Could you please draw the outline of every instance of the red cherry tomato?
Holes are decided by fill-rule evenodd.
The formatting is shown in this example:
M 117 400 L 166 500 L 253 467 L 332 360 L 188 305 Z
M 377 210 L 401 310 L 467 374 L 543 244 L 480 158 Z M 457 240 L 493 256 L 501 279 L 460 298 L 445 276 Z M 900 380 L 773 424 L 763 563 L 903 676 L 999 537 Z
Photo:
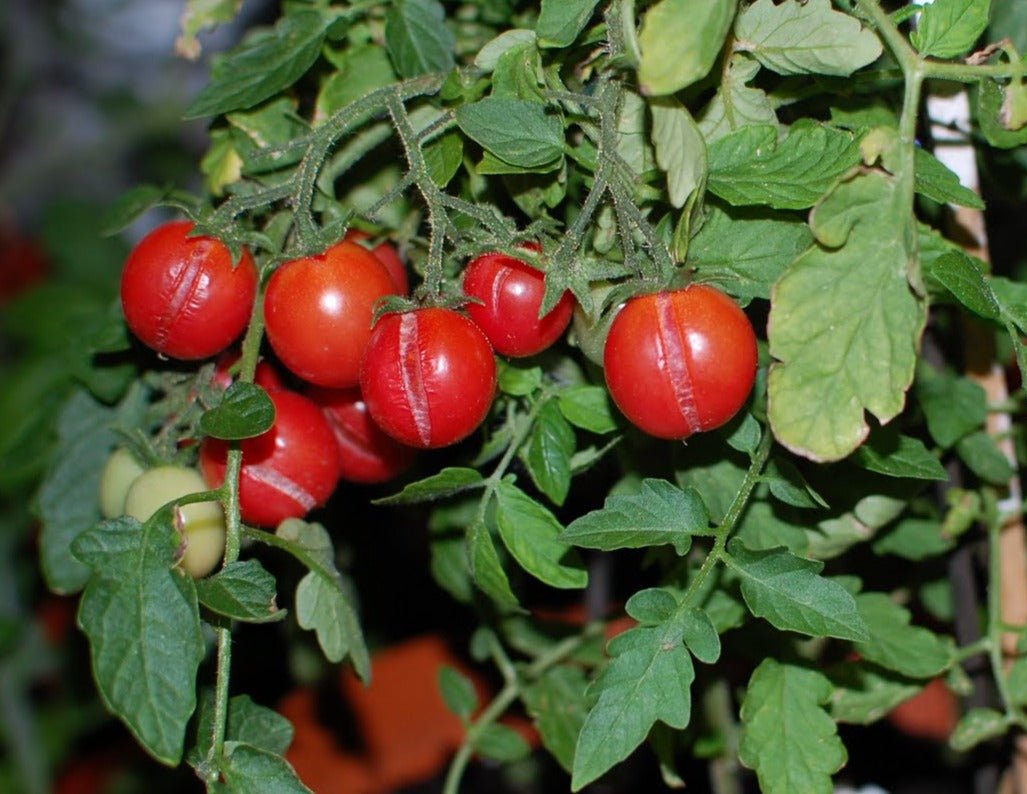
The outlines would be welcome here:
M 372 253 L 387 269 L 394 282 L 397 293 L 404 295 L 409 294 L 409 277 L 407 267 L 392 244 L 384 241 L 370 249 Z M 343 239 L 355 242 L 359 242 L 370 239 L 370 234 L 356 229 L 349 229 Z
M 564 294 L 552 311 L 540 318 L 539 313 L 545 289 L 544 275 L 522 261 L 494 251 L 478 257 L 469 264 L 464 275 L 463 288 L 466 295 L 478 299 L 482 303 L 470 303 L 466 308 L 468 315 L 483 331 L 498 353 L 513 357 L 520 357 L 533 355 L 549 347 L 564 333 L 571 319 L 574 305 L 573 298 L 569 292 Z
M 617 406 L 633 424 L 655 437 L 680 440 L 694 433 L 715 428 L 730 420 L 745 402 L 754 384 L 757 366 L 756 338 L 750 321 L 734 301 L 714 287 L 693 284 L 685 289 L 639 296 L 629 300 L 611 325 L 604 352 L 604 366 L 607 385 Z
M 495 393 L 497 374 L 493 351 L 486 337 L 472 321 L 452 310 L 440 308 L 425 308 L 405 313 L 385 315 L 376 326 L 361 367 L 361 391 L 372 419 L 389 435 L 406 445 L 424 448 L 442 447 L 462 440 L 479 426 L 487 414 Z
M 257 288 L 257 271 L 251 255 L 245 250 L 239 263 L 233 267 L 231 254 L 223 243 L 211 237 L 187 237 L 195 225 L 190 221 L 173 221 L 157 228 L 144 237 L 128 256 L 121 278 L 121 298 L 127 325 L 142 342 L 159 353 L 175 359 L 194 360 L 210 357 L 224 349 L 242 333 L 249 320 Z
M 264 307 L 267 335 L 271 345 L 283 364 L 300 378 L 321 386 L 344 388 L 355 386 L 359 378 L 360 359 L 370 337 L 374 305 L 381 298 L 397 291 L 386 269 L 372 253 L 356 243 L 343 241 L 328 249 L 324 254 L 290 261 L 279 267 L 268 282 Z
M 15 229 L 3 223 L 0 227 L 0 304 L 16 296 L 44 278 L 49 268 L 46 256 L 42 249 L 32 240 L 19 234 Z
M 257 526 L 274 527 L 287 518 L 304 516 L 313 509 L 324 504 L 334 491 L 339 475 L 338 449 L 331 428 L 319 407 L 306 397 L 286 389 L 268 392 L 277 412 L 274 426 L 262 435 L 241 441 L 240 507 L 243 521 Z M 228 442 L 208 437 L 202 444 L 200 455 L 201 471 L 210 487 L 218 487 L 224 480 L 228 447 Z
M 371 418 L 358 388 L 333 390 L 314 387 L 307 391 L 308 396 L 322 408 L 333 430 L 339 449 L 341 479 L 359 483 L 383 483 L 399 475 L 411 465 L 416 454 L 413 448 L 400 443 L 384 432 Z

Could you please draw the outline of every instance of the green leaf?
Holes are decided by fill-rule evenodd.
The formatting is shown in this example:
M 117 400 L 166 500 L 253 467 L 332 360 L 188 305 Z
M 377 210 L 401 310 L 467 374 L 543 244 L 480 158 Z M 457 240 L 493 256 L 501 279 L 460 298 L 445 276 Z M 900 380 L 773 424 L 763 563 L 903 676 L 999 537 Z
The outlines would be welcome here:
M 569 490 L 571 478 L 570 462 L 576 447 L 576 441 L 573 429 L 563 416 L 556 402 L 550 401 L 544 404 L 539 412 L 521 456 L 535 485 L 555 504 L 562 505 Z
M 242 6 L 242 0 L 187 0 L 180 21 L 181 35 L 176 39 L 175 48 L 177 53 L 192 60 L 198 58 L 201 52 L 201 46 L 197 37 L 200 32 L 213 29 L 234 19 Z
M 428 172 L 436 186 L 440 188 L 445 188 L 459 170 L 463 162 L 463 140 L 456 132 L 449 132 L 432 141 L 424 147 L 423 156 Z
M 742 53 L 732 56 L 729 69 L 724 72 L 717 92 L 696 118 L 699 127 L 708 145 L 745 126 L 768 125 L 778 127 L 777 115 L 769 98 L 763 90 L 748 85 L 760 70 L 760 65 Z
M 594 433 L 603 434 L 613 432 L 617 427 L 608 391 L 601 386 L 582 384 L 564 389 L 559 393 L 558 406 L 565 419 L 575 426 Z
M 725 437 L 726 443 L 734 450 L 751 455 L 756 451 L 762 437 L 763 430 L 759 422 L 748 412 L 744 412 L 732 420 L 720 431 Z
M 1001 311 L 999 302 L 983 272 L 976 260 L 960 251 L 950 251 L 930 261 L 925 269 L 925 275 L 930 279 L 940 284 L 968 309 L 984 319 L 997 320 Z
M 543 380 L 543 372 L 540 366 L 524 366 L 520 364 L 500 359 L 498 363 L 498 387 L 503 393 L 515 396 L 526 396 L 532 394 L 542 386 Z
M 455 38 L 452 32 L 446 25 L 444 7 L 436 0 L 397 0 L 390 9 L 386 18 L 385 41 L 389 55 L 399 75 L 406 78 L 437 72 L 447 72 L 455 66 L 454 50 Z
M 858 19 L 833 9 L 830 0 L 789 0 L 776 4 L 771 0 L 758 0 L 740 13 L 735 25 L 735 51 L 750 52 L 764 66 L 782 75 L 816 74 L 846 76 L 876 60 L 882 54 L 882 44 L 871 30 L 862 28 Z
M 857 640 L 867 637 L 867 628 L 857 609 L 853 597 L 835 581 L 819 576 L 823 563 L 797 557 L 781 548 L 758 552 L 747 549 L 741 542 L 734 540 L 729 545 L 730 555 L 727 559 L 729 566 L 739 575 L 742 594 L 752 614 L 765 619 L 778 629 L 803 633 L 812 636 Z
M 257 791 L 270 792 L 277 794 L 312 794 L 311 790 L 301 782 L 292 766 L 281 756 L 245 743 L 235 742 L 226 742 L 224 759 L 218 768 L 224 781 L 218 783 L 214 789 L 219 794 L 250 794 Z
M 587 584 L 587 574 L 576 552 L 571 545 L 559 539 L 562 527 L 554 515 L 542 505 L 532 499 L 510 482 L 502 481 L 496 491 L 496 519 L 500 535 L 511 554 L 526 571 L 551 586 L 559 588 L 581 588 Z
M 780 209 L 804 209 L 814 205 L 848 172 L 860 162 L 860 152 L 855 136 L 848 132 L 802 119 L 791 127 L 787 136 L 779 143 L 777 128 L 769 125 L 747 126 L 715 141 L 709 145 L 709 191 L 735 206 L 765 205 Z
M 624 605 L 626 613 L 643 625 L 658 625 L 670 619 L 675 613 L 679 606 L 678 597 L 668 590 L 660 588 L 647 588 L 633 594 Z
M 971 49 L 987 28 L 991 0 L 935 0 L 923 6 L 918 23 L 910 35 L 910 40 L 922 54 L 942 58 L 954 58 L 964 55 Z
M 278 712 L 255 703 L 247 694 L 231 697 L 228 703 L 228 718 L 225 735 L 227 741 L 244 742 L 264 751 L 280 755 L 287 751 L 294 738 L 293 725 Z M 197 745 L 189 751 L 188 762 L 195 768 L 200 768 L 209 754 L 213 737 L 214 697 L 212 691 L 208 690 L 202 694 L 197 712 L 198 718 L 195 730 Z
M 652 96 L 672 94 L 696 82 L 708 74 L 722 48 L 736 11 L 737 0 L 662 0 L 645 13 L 638 38 L 641 54 L 638 76 L 644 94 Z
M 71 547 L 76 538 L 100 520 L 99 499 L 100 476 L 106 459 L 118 441 L 114 427 L 134 428 L 142 421 L 148 400 L 144 389 L 132 388 L 118 407 L 112 408 L 98 403 L 83 390 L 73 392 L 58 417 L 56 429 L 58 441 L 54 463 L 41 485 L 37 497 L 41 523 L 40 548 L 41 567 L 48 587 L 55 592 L 65 594 L 80 591 L 89 579 L 88 569 L 72 555 Z
M 684 555 L 691 546 L 692 536 L 709 534 L 709 515 L 696 490 L 690 488 L 683 490 L 662 479 L 644 479 L 637 494 L 608 496 L 601 510 L 593 511 L 573 521 L 561 534 L 560 539 L 578 546 L 606 550 L 625 548 L 642 548 L 667 544 L 673 545 L 678 555 Z
M 494 601 L 502 611 L 513 611 L 519 609 L 519 602 L 510 587 L 509 580 L 501 564 L 489 530 L 484 524 L 479 522 L 472 526 L 468 534 L 470 566 L 475 584 Z
M 842 184 L 813 210 L 811 221 L 820 244 L 798 258 L 774 287 L 769 323 L 770 352 L 778 361 L 771 366 L 768 384 L 768 414 L 776 439 L 795 453 L 817 461 L 838 460 L 855 450 L 870 431 L 863 412 L 868 409 L 883 425 L 899 414 L 905 403 L 905 392 L 912 381 L 920 336 L 926 317 L 925 306 L 910 289 L 907 279 L 908 257 L 894 180 L 881 174 L 866 174 Z
M 374 90 L 395 82 L 397 78 L 386 50 L 377 44 L 370 43 L 354 46 L 349 46 L 337 53 L 330 53 L 329 57 L 337 69 L 323 82 L 318 93 L 315 106 L 315 123 L 329 118 L 336 112 Z
M 755 551 L 766 551 L 783 547 L 793 554 L 805 557 L 813 555 L 810 550 L 810 536 L 817 534 L 808 530 L 808 520 L 803 517 L 791 515 L 791 511 L 779 509 L 768 501 L 754 500 L 745 511 L 734 535 L 738 539 L 749 549 Z
M 975 209 L 984 209 L 985 205 L 980 196 L 969 188 L 962 185 L 958 176 L 932 154 L 918 146 L 915 151 L 915 188 L 916 192 L 940 203 L 951 203 Z
M 406 486 L 397 494 L 372 501 L 378 505 L 394 505 L 433 501 L 453 496 L 466 490 L 483 486 L 484 481 L 480 473 L 474 469 L 459 467 L 444 467 L 438 473 Z
M 430 566 L 432 575 L 436 582 L 459 602 L 470 603 L 474 595 L 468 560 L 465 528 L 473 523 L 478 507 L 478 500 L 467 499 L 460 502 L 435 508 L 431 513 L 428 523 L 430 535 Z
M 920 684 L 864 662 L 853 662 L 840 664 L 827 672 L 835 686 L 831 701 L 831 713 L 835 721 L 863 725 L 868 725 L 884 717 L 901 703 L 917 694 L 922 689 Z
M 964 752 L 985 741 L 1004 735 L 1011 725 L 1005 715 L 995 710 L 987 708 L 971 708 L 959 721 L 949 739 L 950 747 L 959 752 Z
M 690 685 L 694 679 L 694 668 L 689 654 L 681 642 L 681 628 L 672 622 L 656 627 L 636 627 L 615 638 L 607 647 L 613 659 L 589 690 L 598 695 L 598 700 L 589 712 L 579 735 L 574 758 L 571 789 L 577 792 L 628 756 L 646 737 L 657 719 L 674 728 L 683 729 L 689 724 L 691 713 Z
M 486 72 L 491 72 L 496 68 L 503 56 L 512 51 L 524 47 L 535 48 L 539 39 L 535 30 L 516 28 L 501 33 L 482 46 L 474 58 L 474 64 L 476 68 Z
M 104 236 L 113 235 L 126 228 L 148 211 L 163 201 L 170 192 L 170 188 L 151 185 L 139 185 L 124 193 L 109 207 L 103 217 L 99 233 Z
M 956 451 L 965 464 L 980 478 L 994 485 L 1004 485 L 1016 476 L 1016 472 L 993 438 L 986 432 L 982 430 L 962 437 L 956 444 Z
M 526 740 L 514 729 L 498 723 L 490 723 L 478 734 L 473 743 L 473 747 L 480 755 L 493 760 L 505 763 L 511 763 L 522 759 L 529 755 L 531 749 Z
M 318 58 L 326 31 L 326 22 L 321 12 L 312 10 L 302 10 L 282 17 L 273 30 L 259 30 L 250 34 L 241 45 L 215 62 L 209 84 L 204 88 L 185 112 L 185 118 L 199 118 L 252 107 L 290 86 L 306 73 Z
M 545 105 L 518 99 L 499 97 L 487 97 L 476 102 L 460 106 L 456 111 L 456 121 L 463 132 L 500 160 L 511 165 L 529 168 L 548 165 L 559 159 L 563 153 L 564 141 L 562 125 L 558 117 L 546 114 Z
M 915 392 L 931 435 L 942 448 L 949 448 L 961 438 L 982 427 L 986 421 L 988 409 L 986 392 L 979 384 L 971 380 L 948 373 L 938 373 L 925 365 L 919 369 Z
M 275 407 L 266 391 L 256 384 L 237 381 L 229 386 L 219 404 L 204 413 L 200 421 L 200 429 L 206 435 L 225 440 L 238 440 L 255 437 L 271 429 L 275 420 Z
M 1018 127 L 1011 123 L 1008 90 L 1023 90 L 1022 85 L 1004 87 L 991 79 L 981 79 L 977 94 L 978 100 L 977 121 L 987 142 L 994 147 L 1006 149 L 1014 148 L 1027 144 L 1027 126 Z
M 1002 316 L 1015 324 L 1022 331 L 1027 332 L 1027 283 L 1016 282 L 1003 277 L 991 277 L 987 280 L 993 293 L 1000 306 Z
M 242 561 L 237 560 L 210 577 L 195 582 L 200 603 L 207 608 L 230 619 L 256 623 L 273 622 L 285 617 L 287 611 L 279 609 L 276 603 L 276 580 L 255 558 Z
M 910 625 L 910 613 L 894 602 L 885 593 L 861 593 L 855 597 L 859 613 L 869 630 L 869 637 L 856 642 L 856 649 L 864 658 L 890 670 L 914 678 L 928 678 L 936 676 L 950 666 L 954 660 L 951 640 L 943 639 L 927 629 Z
M 440 692 L 447 707 L 452 713 L 464 720 L 468 720 L 478 707 L 479 701 L 473 682 L 453 667 L 444 664 L 438 671 L 438 684 Z
M 584 670 L 578 667 L 558 666 L 550 669 L 538 679 L 524 688 L 522 697 L 528 713 L 534 721 L 545 747 L 567 772 L 572 772 L 575 748 L 587 711 L 584 696 L 587 682 Z
M 828 506 L 824 500 L 806 481 L 802 474 L 792 462 L 784 457 L 779 456 L 771 459 L 764 475 L 767 479 L 771 494 L 781 502 L 792 507 L 811 509 Z
M 540 13 L 536 26 L 540 47 L 568 47 L 573 44 L 590 19 L 599 0 L 542 0 Z
M 842 767 L 848 758 L 845 748 L 838 736 L 835 724 L 824 708 L 833 693 L 830 681 L 821 672 L 782 663 L 767 657 L 750 677 L 741 710 L 742 728 L 738 757 L 745 766 L 756 771 L 761 790 L 769 794 L 831 794 L 834 790 L 830 776 Z
M 851 457 L 856 464 L 870 471 L 892 477 L 932 480 L 948 480 L 948 474 L 937 458 L 919 440 L 898 434 L 898 432 L 890 429 L 881 429 L 871 434 L 870 438 Z
M 919 561 L 948 552 L 954 545 L 953 539 L 943 534 L 942 525 L 936 520 L 908 518 L 903 520 L 874 542 L 873 549 L 876 554 L 891 554 L 914 561 Z
M 196 673 L 205 652 L 193 580 L 175 568 L 181 537 L 172 523 L 172 507 L 162 508 L 142 526 L 131 517 L 104 522 L 81 534 L 72 545 L 73 554 L 93 571 L 79 604 L 78 624 L 89 638 L 93 673 L 105 705 L 124 722 L 148 752 L 165 764 L 176 765 L 182 757 L 186 726 L 196 706 Z
M 654 100 L 649 104 L 653 122 L 652 139 L 657 163 L 667 176 L 668 198 L 673 207 L 682 208 L 693 193 L 701 188 L 705 183 L 707 167 L 706 146 L 698 127 L 686 107 L 674 99 L 667 97 Z
M 684 613 L 682 620 L 683 639 L 685 644 L 696 659 L 706 664 L 714 664 L 720 658 L 721 646 L 720 638 L 714 625 L 709 616 L 704 610 L 697 608 L 691 608 Z
M 712 202 L 707 204 L 708 213 L 704 223 L 689 245 L 687 263 L 696 269 L 698 279 L 715 285 L 742 300 L 749 301 L 755 298 L 769 299 L 772 286 L 794 260 L 813 243 L 813 237 L 806 223 L 793 216 L 762 210 L 725 207 Z

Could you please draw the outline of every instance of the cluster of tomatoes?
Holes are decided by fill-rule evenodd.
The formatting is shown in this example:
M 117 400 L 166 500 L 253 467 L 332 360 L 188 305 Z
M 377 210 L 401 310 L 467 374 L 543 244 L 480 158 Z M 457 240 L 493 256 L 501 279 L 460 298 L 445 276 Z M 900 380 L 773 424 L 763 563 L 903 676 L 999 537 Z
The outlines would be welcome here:
M 375 306 L 384 298 L 409 292 L 407 269 L 391 244 L 365 247 L 366 234 L 352 232 L 322 254 L 283 262 L 267 280 L 262 308 L 267 339 L 278 361 L 305 386 L 294 391 L 268 363 L 262 361 L 254 379 L 269 393 L 277 415 L 272 429 L 241 442 L 240 507 L 244 522 L 273 527 L 286 518 L 301 516 L 328 500 L 340 478 L 361 482 L 385 482 L 408 468 L 417 449 L 444 447 L 466 438 L 485 420 L 496 392 L 496 354 L 523 358 L 543 351 L 563 335 L 574 311 L 573 297 L 566 292 L 552 311 L 539 318 L 545 286 L 543 273 L 516 258 L 495 251 L 475 258 L 464 271 L 463 290 L 469 300 L 463 312 L 433 305 L 384 315 L 374 323 Z M 710 286 L 696 286 L 642 295 L 625 302 L 610 328 L 603 365 L 612 397 L 627 418 L 651 435 L 677 439 L 724 424 L 738 411 L 750 392 L 756 371 L 756 339 L 747 317 L 730 298 Z M 258 292 L 258 270 L 248 251 L 234 264 L 227 246 L 214 238 L 191 235 L 191 221 L 166 222 L 144 238 L 130 254 L 122 274 L 121 295 L 127 325 L 142 342 L 164 356 L 185 360 L 207 359 L 224 351 L 247 328 Z M 225 476 L 228 442 L 208 437 L 200 447 L 200 470 L 207 486 L 218 487 Z

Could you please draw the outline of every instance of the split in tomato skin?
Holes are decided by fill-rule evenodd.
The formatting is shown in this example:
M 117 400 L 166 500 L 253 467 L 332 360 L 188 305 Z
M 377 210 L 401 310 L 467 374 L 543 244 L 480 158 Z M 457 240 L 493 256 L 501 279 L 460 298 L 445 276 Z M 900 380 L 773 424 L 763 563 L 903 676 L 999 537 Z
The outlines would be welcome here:
M 195 225 L 190 221 L 183 220 L 166 223 L 147 234 L 128 255 L 121 277 L 121 302 L 128 327 L 146 345 L 162 355 L 181 360 L 197 360 L 211 357 L 228 347 L 245 329 L 250 318 L 257 290 L 258 275 L 252 256 L 245 249 L 237 265 L 233 265 L 231 253 L 221 241 L 210 237 L 188 237 Z
M 729 421 L 743 406 L 754 384 L 758 362 L 756 337 L 749 319 L 733 300 L 712 286 L 697 284 L 678 290 L 642 295 L 629 300 L 613 322 L 604 348 L 604 367 L 607 386 L 618 408 L 632 423 L 650 435 L 667 439 L 684 439 L 694 433 L 714 429 Z
M 338 448 L 331 427 L 318 405 L 296 392 L 280 389 L 268 392 L 277 413 L 273 427 L 262 435 L 241 441 L 242 457 L 239 492 L 241 516 L 246 523 L 263 527 L 274 527 L 287 518 L 301 518 L 327 501 L 337 486 L 340 468 Z M 201 446 L 200 466 L 209 487 L 220 487 L 225 476 L 228 442 L 208 437 Z
M 347 388 L 357 385 L 361 358 L 370 338 L 374 307 L 379 299 L 397 292 L 395 284 L 385 267 L 372 253 L 355 242 L 343 241 L 329 248 L 324 254 L 289 261 L 281 265 L 270 278 L 266 291 L 264 309 L 267 338 L 282 364 L 298 377 L 313 384 L 334 388 Z
M 490 252 L 482 255 L 471 261 L 464 273 L 463 288 L 466 295 L 479 301 L 467 304 L 466 310 L 471 319 L 482 329 L 498 354 L 513 357 L 522 357 L 534 355 L 548 348 L 565 332 L 572 317 L 574 302 L 571 293 L 565 292 L 552 310 L 540 319 L 539 315 L 545 291 L 544 274 L 522 261 L 499 252 Z
M 393 280 L 398 294 L 408 295 L 410 290 L 409 274 L 406 265 L 394 246 L 389 242 L 383 241 L 368 250 L 385 266 Z M 359 243 L 370 239 L 371 235 L 363 231 L 355 229 L 349 229 L 345 236 L 345 240 Z
M 361 391 L 371 417 L 388 434 L 402 443 L 418 448 L 436 448 L 450 445 L 467 437 L 485 420 L 495 395 L 497 376 L 495 357 L 488 339 L 472 321 L 451 309 L 430 307 L 399 314 L 388 314 L 379 321 L 366 351 L 361 368 Z
M 339 449 L 341 479 L 352 482 L 367 484 L 383 483 L 393 479 L 408 469 L 416 457 L 416 449 L 399 442 L 384 432 L 370 416 L 365 402 L 358 388 L 335 390 L 314 387 L 306 391 L 308 396 L 321 407 L 333 430 Z

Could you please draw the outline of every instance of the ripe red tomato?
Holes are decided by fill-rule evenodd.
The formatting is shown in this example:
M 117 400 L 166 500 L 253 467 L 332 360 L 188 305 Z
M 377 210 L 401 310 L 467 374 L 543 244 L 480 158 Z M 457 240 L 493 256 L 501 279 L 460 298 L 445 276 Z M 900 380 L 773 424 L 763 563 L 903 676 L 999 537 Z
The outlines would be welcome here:
M 334 432 L 339 449 L 341 479 L 359 483 L 383 483 L 399 475 L 411 465 L 416 453 L 413 448 L 400 443 L 384 432 L 370 417 L 366 405 L 358 388 L 335 390 L 313 387 L 306 394 L 322 408 Z
M 632 423 L 655 437 L 681 440 L 696 432 L 709 430 L 724 424 L 738 412 L 752 390 L 757 368 L 756 338 L 750 321 L 734 301 L 714 287 L 697 284 L 678 290 L 638 296 L 628 301 L 610 327 L 604 353 L 604 366 L 607 385 L 616 404 Z
M 551 312 L 540 318 L 539 313 L 545 289 L 544 275 L 520 260 L 495 251 L 479 256 L 468 265 L 464 275 L 463 288 L 466 295 L 478 299 L 482 303 L 470 303 L 466 308 L 468 315 L 483 331 L 498 353 L 513 357 L 520 357 L 533 355 L 549 347 L 564 333 L 571 319 L 574 305 L 572 294 L 566 292 Z
M 175 359 L 192 360 L 207 358 L 221 351 L 240 335 L 248 323 L 256 293 L 258 277 L 253 259 L 245 250 L 237 266 L 233 266 L 231 254 L 223 243 L 211 237 L 187 237 L 195 224 L 184 220 L 166 223 L 151 232 L 141 240 L 128 257 L 121 277 L 121 298 L 127 325 L 142 342 L 159 353 Z
M 372 253 L 387 269 L 394 282 L 397 293 L 404 295 L 409 294 L 409 277 L 407 267 L 392 244 L 384 241 L 370 249 Z M 371 238 L 368 233 L 355 229 L 349 229 L 343 239 L 355 242 L 360 242 Z
M 329 248 L 324 254 L 290 261 L 281 265 L 268 282 L 264 307 L 267 336 L 272 347 L 283 364 L 300 378 L 321 386 L 343 388 L 355 386 L 359 379 L 360 360 L 370 337 L 374 306 L 379 299 L 397 291 L 393 281 L 386 269 L 372 253 L 356 243 L 344 241 Z
M 361 366 L 361 391 L 372 419 L 390 436 L 407 445 L 424 448 L 442 447 L 462 440 L 479 426 L 487 414 L 495 393 L 497 373 L 493 351 L 486 337 L 473 322 L 453 310 L 433 307 L 383 317 L 376 326 Z
M 306 397 L 284 389 L 268 392 L 276 410 L 275 425 L 262 435 L 241 441 L 243 459 L 240 477 L 240 507 L 243 521 L 257 526 L 274 527 L 287 518 L 304 516 L 314 508 L 324 504 L 334 491 L 339 475 L 339 454 L 331 428 L 319 407 Z M 200 455 L 201 471 L 210 487 L 219 487 L 224 480 L 228 447 L 228 442 L 208 437 L 202 444 Z

